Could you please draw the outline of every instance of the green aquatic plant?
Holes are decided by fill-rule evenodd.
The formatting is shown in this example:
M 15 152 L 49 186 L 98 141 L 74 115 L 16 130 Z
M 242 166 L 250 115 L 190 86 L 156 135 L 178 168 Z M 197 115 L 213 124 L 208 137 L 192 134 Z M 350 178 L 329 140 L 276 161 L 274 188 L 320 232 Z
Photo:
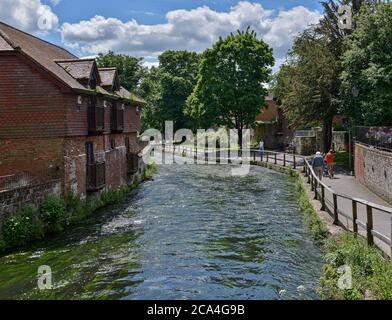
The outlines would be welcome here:
M 145 171 L 143 175 L 143 180 L 147 181 L 152 179 L 154 175 L 158 170 L 158 165 L 154 162 L 150 162 L 152 163 L 147 164 Z

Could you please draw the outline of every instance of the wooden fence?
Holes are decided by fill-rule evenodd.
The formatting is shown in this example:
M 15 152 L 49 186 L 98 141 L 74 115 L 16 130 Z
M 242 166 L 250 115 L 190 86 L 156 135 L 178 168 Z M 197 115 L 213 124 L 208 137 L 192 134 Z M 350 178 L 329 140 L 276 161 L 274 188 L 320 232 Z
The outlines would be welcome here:
M 319 200 L 321 204 L 321 210 L 328 212 L 333 218 L 334 224 L 339 225 L 348 231 L 352 231 L 354 234 L 362 236 L 366 239 L 368 244 L 376 246 L 392 258 L 392 208 L 386 207 L 358 198 L 354 198 L 335 191 L 318 178 L 313 169 L 310 161 L 307 157 L 279 152 L 251 149 L 246 151 L 249 156 L 249 161 L 258 161 L 283 166 L 302 171 L 306 179 L 307 183 L 311 185 L 311 189 L 314 194 L 314 199 Z M 220 150 L 197 149 L 189 146 L 173 145 L 154 145 L 166 152 L 170 152 L 185 156 L 197 158 L 204 158 L 205 162 L 219 158 L 220 154 Z M 244 154 L 243 150 L 233 150 L 239 155 L 234 158 L 240 158 Z M 229 155 L 229 162 L 231 155 Z

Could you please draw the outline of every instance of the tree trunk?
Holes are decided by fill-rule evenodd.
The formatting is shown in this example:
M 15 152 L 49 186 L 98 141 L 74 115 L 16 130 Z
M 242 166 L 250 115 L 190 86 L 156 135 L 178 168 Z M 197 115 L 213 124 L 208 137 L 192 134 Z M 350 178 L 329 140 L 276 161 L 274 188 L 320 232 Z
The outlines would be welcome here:
M 240 149 L 242 149 L 242 140 L 243 142 L 242 128 L 238 127 L 237 126 L 238 134 L 238 144 Z
M 332 138 L 333 122 L 333 118 L 329 118 L 331 119 L 325 119 L 323 122 L 323 145 L 324 153 L 328 153 L 330 149 L 331 151 L 332 145 Z

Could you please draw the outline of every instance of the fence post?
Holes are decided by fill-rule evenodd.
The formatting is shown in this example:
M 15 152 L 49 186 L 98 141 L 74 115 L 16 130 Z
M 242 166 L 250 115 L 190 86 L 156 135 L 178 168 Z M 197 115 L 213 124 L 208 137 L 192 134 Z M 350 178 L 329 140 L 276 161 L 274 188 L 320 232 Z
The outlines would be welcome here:
M 266 161 L 268 164 L 269 160 L 269 154 L 267 151 L 266 156 Z
M 311 179 L 311 191 L 314 191 L 314 177 L 312 174 Z
M 253 151 L 253 159 L 255 162 L 256 158 L 256 151 Z
M 390 247 L 391 251 L 390 249 L 391 258 L 392 260 L 392 214 L 389 215 L 391 215 L 390 220 L 390 225 L 391 229 L 390 238 L 391 242 L 390 243 Z
M 352 204 L 353 220 L 353 231 L 355 235 L 355 237 L 358 233 L 357 216 L 357 202 L 354 200 L 352 200 Z
M 307 183 L 309 184 L 311 181 L 311 175 L 312 175 L 310 167 L 307 168 L 308 174 L 308 179 Z
M 286 167 L 286 153 L 283 153 L 283 166 Z
M 274 162 L 276 166 L 277 163 L 277 153 L 275 153 L 274 158 Z
M 337 194 L 334 193 L 333 196 L 333 206 L 334 206 L 333 210 L 334 218 L 334 222 L 332 222 L 336 225 L 338 225 L 339 224 L 338 209 Z
M 371 206 L 367 205 L 367 239 L 368 245 L 372 245 L 374 244 L 374 240 L 372 232 L 373 226 L 373 211 Z
M 316 180 L 315 178 L 314 193 L 314 199 L 317 200 L 318 198 L 317 190 L 318 184 L 317 178 Z
M 321 201 L 322 205 L 321 210 L 324 211 L 325 211 L 326 207 L 325 202 L 325 189 L 324 185 L 321 184 Z
M 293 166 L 295 170 L 296 168 L 296 157 L 297 156 L 293 155 L 294 159 L 294 166 Z
M 260 159 L 262 163 L 263 161 L 263 151 L 261 151 L 260 154 Z

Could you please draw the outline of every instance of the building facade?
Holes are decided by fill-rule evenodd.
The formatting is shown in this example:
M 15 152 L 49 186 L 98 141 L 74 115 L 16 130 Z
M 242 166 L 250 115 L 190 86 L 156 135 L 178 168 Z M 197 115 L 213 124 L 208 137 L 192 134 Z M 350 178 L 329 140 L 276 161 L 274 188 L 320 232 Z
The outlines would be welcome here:
M 10 180 L 19 176 L 26 180 L 39 181 L 60 180 L 63 195 L 71 193 L 84 195 L 110 189 L 133 181 L 135 175 L 140 169 L 140 155 L 143 145 L 138 139 L 138 132 L 140 128 L 140 110 L 144 103 L 120 85 L 116 68 L 98 68 L 95 59 L 79 59 L 64 49 L 39 39 L 0 22 L 0 186 L 2 178 Z

